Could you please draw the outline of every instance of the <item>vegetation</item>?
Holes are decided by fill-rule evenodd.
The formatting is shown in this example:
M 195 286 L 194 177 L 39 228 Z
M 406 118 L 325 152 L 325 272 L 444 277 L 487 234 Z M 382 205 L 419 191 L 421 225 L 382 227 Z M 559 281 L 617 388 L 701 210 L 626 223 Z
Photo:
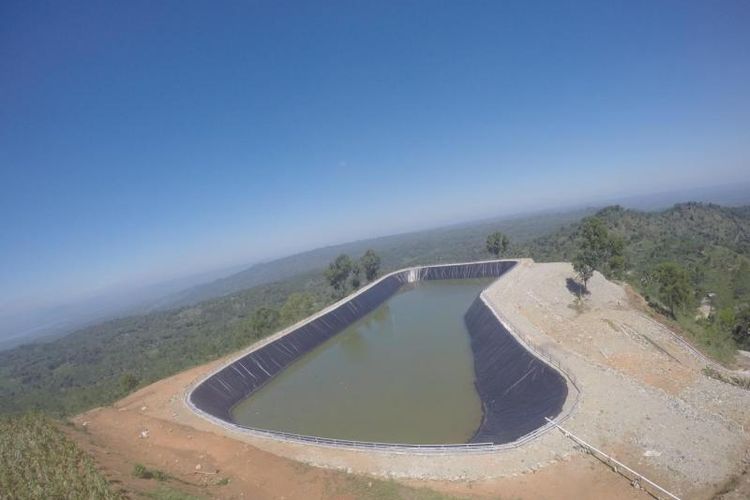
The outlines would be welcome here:
M 154 469 L 150 469 L 146 468 L 143 464 L 136 463 L 133 468 L 132 476 L 142 479 L 156 479 L 160 481 L 164 481 L 168 479 L 169 475 L 160 470 Z
M 80 499 L 85 498 L 108 499 L 121 499 L 120 494 L 113 491 L 105 478 L 99 473 L 90 457 L 84 453 L 60 431 L 50 419 L 40 414 L 27 414 L 17 418 L 0 418 L 0 498 L 57 499 Z
M 373 249 L 368 249 L 360 260 L 360 264 L 365 273 L 365 277 L 368 282 L 371 282 L 377 278 L 380 270 L 381 262 L 381 258 L 377 255 Z
M 624 259 L 623 255 L 624 243 L 621 238 L 611 235 L 602 220 L 597 217 L 590 217 L 583 220 L 578 232 L 578 251 L 572 259 L 573 267 L 582 283 L 584 292 L 588 291 L 587 284 L 596 269 L 609 277 L 620 277 L 624 268 Z
M 349 256 L 345 254 L 341 254 L 329 265 L 325 273 L 326 279 L 339 297 L 345 295 L 347 289 L 346 286 L 354 264 Z
M 345 247 L 309 252 L 303 257 L 288 258 L 261 266 L 264 275 L 282 264 L 296 270 L 321 262 L 312 272 L 298 272 L 295 276 L 194 305 L 123 318 L 88 327 L 53 342 L 27 345 L 0 352 L 0 413 L 17 413 L 36 408 L 60 415 L 75 413 L 96 406 L 109 404 L 137 388 L 180 371 L 237 350 L 326 306 L 333 300 L 322 271 L 326 264 L 321 258 Z M 711 295 L 712 315 L 699 320 L 687 307 L 675 310 L 676 320 L 698 346 L 721 361 L 730 359 L 737 345 L 749 347 L 750 297 L 750 208 L 724 208 L 713 205 L 683 204 L 662 212 L 648 213 L 611 207 L 596 213 L 609 237 L 623 240 L 622 261 L 629 264 L 622 276 L 658 308 L 661 303 L 655 271 L 662 262 L 674 262 L 686 270 L 694 292 L 692 301 Z M 512 252 L 533 257 L 537 261 L 570 261 L 580 251 L 581 225 L 576 222 L 590 211 L 520 218 L 389 237 L 348 247 L 365 253 L 359 263 L 368 282 L 368 269 L 385 272 L 408 266 L 445 262 L 479 260 L 485 255 L 487 234 L 499 228 L 515 241 Z M 611 258 L 600 270 L 613 277 L 622 267 Z M 378 249 L 369 254 L 378 265 L 365 265 L 368 246 Z M 594 228 L 595 241 L 599 240 L 599 228 Z
M 284 325 L 291 325 L 302 319 L 311 315 L 316 311 L 316 300 L 312 293 L 303 293 L 295 292 L 290 295 L 280 310 L 279 321 Z
M 738 345 L 747 347 L 747 330 L 750 305 L 750 207 L 729 208 L 711 204 L 685 203 L 660 212 L 642 212 L 615 206 L 606 208 L 594 214 L 610 235 L 623 241 L 622 257 L 606 266 L 603 272 L 611 278 L 619 274 L 637 290 L 659 311 L 669 313 L 671 307 L 662 301 L 657 278 L 659 266 L 664 263 L 672 262 L 684 269 L 693 292 L 684 306 L 675 308 L 675 320 L 697 346 L 718 360 L 725 362 L 731 360 Z M 581 224 L 574 223 L 560 230 L 527 243 L 519 250 L 538 261 L 572 261 L 580 251 Z M 700 317 L 688 307 L 701 300 L 708 301 L 712 313 L 706 318 Z
M 745 349 L 750 349 L 750 308 L 746 307 L 736 313 L 730 308 L 721 309 L 719 319 L 728 325 L 731 325 L 733 339 L 740 348 Z
M 157 489 L 150 493 L 146 494 L 147 497 L 156 500 L 200 500 L 200 497 L 196 497 L 174 489 L 167 486 L 162 485 Z
M 720 371 L 715 369 L 711 367 L 705 367 L 702 372 L 707 376 L 728 384 L 734 385 L 741 388 L 750 390 L 750 377 L 745 377 L 733 375 L 726 375 Z
M 693 292 L 688 273 L 680 266 L 673 262 L 666 262 L 659 265 L 654 273 L 655 279 L 658 286 L 658 295 L 661 302 L 667 306 L 672 317 L 676 319 L 676 309 L 684 307 L 689 304 L 693 297 Z
M 260 337 L 268 335 L 276 330 L 280 323 L 280 312 L 273 308 L 264 306 L 257 309 L 251 314 L 248 323 L 249 329 Z
M 488 252 L 495 256 L 495 258 L 499 258 L 501 254 L 502 256 L 507 252 L 510 241 L 506 235 L 498 231 L 496 231 L 488 235 L 486 242 L 486 248 Z
M 360 277 L 362 270 L 361 265 L 357 262 L 353 262 L 351 271 L 350 276 L 351 276 L 350 281 L 352 290 L 355 290 L 359 288 L 361 284 L 361 277 Z
M 352 260 L 347 254 L 341 254 L 332 262 L 329 265 L 325 272 L 325 276 L 328 283 L 334 290 L 334 294 L 336 298 L 343 297 L 350 290 L 355 290 L 359 288 L 361 284 L 361 274 L 363 270 L 368 281 L 372 281 L 377 277 L 380 267 L 380 258 L 372 249 L 368 249 L 362 257 L 357 261 Z
M 392 270 L 424 264 L 479 260 L 484 259 L 486 254 L 485 245 L 487 234 L 497 230 L 501 231 L 516 243 L 523 243 L 553 232 L 594 213 L 593 208 L 555 213 L 543 213 L 492 219 L 485 221 L 389 236 L 321 248 L 267 262 L 257 264 L 225 278 L 191 288 L 163 300 L 157 307 L 164 309 L 193 305 L 267 284 L 281 281 L 294 280 L 299 276 L 322 272 L 339 254 L 360 255 L 370 250 L 378 253 L 378 270 Z M 376 279 L 375 275 L 367 281 Z
M 109 404 L 137 388 L 185 369 L 211 360 L 244 347 L 279 328 L 292 324 L 328 304 L 330 300 L 323 280 L 318 272 L 277 283 L 268 284 L 227 297 L 173 310 L 117 319 L 86 328 L 53 342 L 27 345 L 0 352 L 0 413 L 21 413 L 30 409 L 43 410 L 55 415 L 73 414 L 92 407 Z
M 283 264 L 281 279 L 193 305 L 114 320 L 83 329 L 52 342 L 25 345 L 0 353 L 0 413 L 22 413 L 31 408 L 62 415 L 109 403 L 146 384 L 236 350 L 309 315 L 330 303 L 331 273 L 324 271 L 323 255 L 330 261 L 332 249 L 324 249 L 262 265 L 252 279 L 260 281 Z M 729 361 L 736 347 L 750 347 L 750 207 L 732 208 L 690 203 L 652 214 L 610 206 L 580 223 L 576 221 L 589 212 L 508 220 L 502 231 L 514 237 L 513 252 L 542 261 L 580 261 L 610 277 L 625 279 L 643 294 L 656 309 L 668 313 L 697 345 L 719 360 Z M 45 417 L 36 414 L 0 419 L 0 492 L 12 491 L 22 498 L 118 498 L 87 457 Z M 497 228 L 497 221 L 386 238 L 344 247 L 365 253 L 358 262 L 341 253 L 349 262 L 349 274 L 336 280 L 340 293 L 374 279 L 382 272 L 421 264 L 479 260 L 489 248 L 487 234 Z M 358 492 L 395 497 L 432 496 L 430 492 L 403 490 L 391 484 L 376 481 L 351 485 Z M 701 300 L 710 304 L 711 313 L 705 319 L 690 308 Z M 747 388 L 749 382 L 711 372 L 717 379 Z M 158 471 L 143 469 L 133 473 L 159 478 Z M 500 237 L 498 256 L 508 251 Z M 347 268 L 345 259 L 332 267 Z M 165 488 L 165 498 L 173 494 Z

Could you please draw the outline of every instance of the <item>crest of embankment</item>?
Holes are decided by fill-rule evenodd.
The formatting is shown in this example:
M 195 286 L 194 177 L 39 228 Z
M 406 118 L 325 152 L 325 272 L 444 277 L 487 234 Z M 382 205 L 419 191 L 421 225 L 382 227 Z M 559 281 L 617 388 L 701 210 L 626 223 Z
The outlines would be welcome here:
M 414 280 L 498 276 L 502 281 L 506 274 L 513 274 L 514 261 L 489 261 L 480 263 L 433 266 L 397 271 L 304 322 L 252 348 L 229 364 L 202 380 L 189 395 L 188 404 L 201 415 L 236 436 L 279 454 L 314 464 L 392 476 L 450 478 L 494 476 L 500 472 L 498 460 L 507 464 L 501 469 L 506 472 L 518 469 L 507 465 L 513 452 L 541 438 L 544 430 L 548 430 L 543 417 L 556 417 L 563 409 L 568 387 L 558 368 L 529 352 L 525 342 L 511 333 L 482 298 L 478 298 L 467 315 L 477 376 L 477 387 L 485 408 L 485 417 L 473 441 L 477 443 L 502 443 L 479 448 L 465 445 L 442 447 L 418 447 L 399 445 L 375 446 L 371 443 L 340 442 L 238 427 L 227 418 L 229 405 L 253 390 L 304 352 L 334 335 L 345 325 L 367 313 L 396 291 L 401 283 Z M 362 462 L 371 464 L 362 469 Z

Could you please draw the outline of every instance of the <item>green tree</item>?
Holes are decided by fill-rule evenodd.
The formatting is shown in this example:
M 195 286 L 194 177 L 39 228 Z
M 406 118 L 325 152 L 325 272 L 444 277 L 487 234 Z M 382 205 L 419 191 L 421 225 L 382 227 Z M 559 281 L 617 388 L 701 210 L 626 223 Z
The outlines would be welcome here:
M 350 275 L 351 277 L 350 281 L 353 289 L 358 289 L 361 283 L 361 267 L 358 262 L 353 262 Z
M 135 389 L 139 385 L 140 381 L 136 376 L 129 372 L 123 374 L 120 378 L 119 382 L 123 393 L 129 393 Z
M 733 273 L 731 282 L 733 291 L 733 299 L 742 299 L 750 294 L 750 264 L 747 259 L 742 259 L 737 271 Z
M 745 350 L 750 349 L 750 307 L 745 307 L 740 310 L 735 319 L 735 324 L 732 329 L 732 337 L 735 342 L 740 348 Z
M 693 294 L 693 291 L 689 276 L 686 270 L 674 262 L 667 262 L 658 266 L 655 272 L 655 278 L 658 288 L 658 296 L 660 300 L 669 310 L 672 317 L 676 317 L 676 310 L 688 304 Z
M 509 238 L 504 234 L 498 231 L 497 231 L 488 235 L 486 242 L 486 248 L 488 252 L 492 254 L 497 258 L 502 254 L 506 252 L 510 243 Z
M 256 334 L 256 336 L 264 336 L 274 331 L 279 326 L 280 314 L 276 309 L 265 307 L 260 307 L 254 311 L 250 317 L 249 322 L 250 327 Z
M 286 301 L 280 310 L 280 320 L 282 325 L 289 325 L 309 316 L 315 312 L 316 308 L 314 297 L 308 293 L 295 292 L 289 295 Z
M 587 285 L 593 274 L 596 267 L 596 259 L 592 253 L 584 251 L 581 251 L 574 256 L 572 261 L 574 269 L 579 280 L 582 283 L 584 292 L 588 293 L 588 289 Z
M 587 284 L 589 280 L 593 275 L 594 270 L 598 270 L 609 277 L 621 277 L 624 271 L 626 263 L 624 256 L 624 242 L 621 238 L 610 234 L 602 220 L 597 217 L 588 217 L 582 222 L 578 234 L 579 248 L 573 259 L 573 265 L 579 279 L 582 283 L 585 291 L 588 291 Z
M 346 284 L 352 270 L 353 264 L 351 258 L 345 254 L 341 254 L 331 263 L 325 273 L 325 276 L 328 282 L 339 295 L 343 295 L 346 290 Z
M 368 282 L 372 281 L 378 276 L 380 268 L 381 262 L 381 258 L 376 254 L 374 250 L 368 249 L 365 253 L 360 260 L 360 264 L 363 269 L 365 273 L 365 276 Z

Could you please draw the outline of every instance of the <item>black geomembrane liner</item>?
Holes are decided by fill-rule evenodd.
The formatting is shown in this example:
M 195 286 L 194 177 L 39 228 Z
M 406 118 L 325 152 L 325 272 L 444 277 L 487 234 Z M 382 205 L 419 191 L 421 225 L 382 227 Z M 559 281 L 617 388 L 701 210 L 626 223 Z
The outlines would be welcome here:
M 480 443 L 484 442 L 501 443 L 511 442 L 545 424 L 544 417 L 554 417 L 560 412 L 567 396 L 567 386 L 563 377 L 524 348 L 502 325 L 487 306 L 478 297 L 466 313 L 465 320 L 470 335 L 476 375 L 475 385 L 483 405 L 483 420 L 470 442 Z M 392 296 L 410 279 L 424 280 L 499 277 L 515 265 L 515 261 L 495 261 L 478 263 L 434 266 L 401 271 L 388 276 L 334 309 L 300 326 L 288 334 L 240 358 L 209 377 L 196 387 L 188 397 L 195 407 L 216 418 L 232 423 L 231 409 L 300 357 L 312 350 L 379 306 Z

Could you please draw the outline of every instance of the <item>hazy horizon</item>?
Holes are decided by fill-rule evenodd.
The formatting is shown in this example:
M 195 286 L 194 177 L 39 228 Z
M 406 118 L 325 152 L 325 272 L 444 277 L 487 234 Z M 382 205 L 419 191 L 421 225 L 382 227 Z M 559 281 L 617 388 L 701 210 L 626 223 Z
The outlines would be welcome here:
M 750 65 L 748 59 L 750 8 L 746 2 L 658 4 L 649 2 L 560 4 L 515 2 L 462 4 L 405 3 L 379 4 L 336 2 L 316 6 L 261 3 L 183 8 L 171 2 L 68 7 L 49 3 L 43 10 L 19 1 L 5 4 L 0 43 L 0 106 L 4 110 L 0 138 L 2 231 L 0 238 L 0 312 L 47 307 L 148 286 L 333 244 L 485 218 L 651 194 L 750 182 Z
M 80 294 L 66 297 L 52 296 L 43 301 L 36 302 L 22 298 L 15 301 L 0 302 L 0 319 L 6 314 L 15 314 L 42 308 L 52 307 L 94 299 L 100 296 L 116 296 L 121 294 L 138 293 L 146 288 L 193 279 L 190 285 L 202 283 L 248 268 L 254 265 L 279 259 L 317 249 L 350 243 L 459 225 L 477 223 L 487 220 L 495 220 L 527 216 L 547 212 L 566 212 L 584 208 L 595 208 L 613 204 L 622 204 L 628 208 L 648 210 L 670 206 L 676 203 L 691 201 L 721 203 L 729 197 L 735 197 L 746 189 L 750 189 L 750 182 L 737 185 L 723 185 L 701 186 L 678 191 L 661 191 L 636 193 L 620 197 L 605 197 L 559 205 L 539 206 L 519 211 L 510 211 L 503 213 L 493 213 L 477 214 L 473 217 L 441 221 L 393 231 L 361 236 L 344 236 L 340 239 L 322 242 L 305 242 L 298 247 L 263 256 L 240 258 L 233 262 L 215 263 L 203 268 L 193 268 L 169 275 L 155 275 L 142 281 L 126 282 L 117 282 L 98 288 L 83 290 Z M 750 190 L 746 196 L 740 194 L 741 204 L 750 204 Z M 718 197 L 700 195 L 713 190 L 719 191 Z M 641 204 L 641 199 L 647 199 L 659 197 L 659 201 L 648 201 Z M 183 285 L 176 285 L 175 290 L 181 290 Z M 662 201 L 661 196 L 667 196 L 666 201 Z M 202 279 L 203 275 L 211 278 Z M 628 203 L 631 199 L 636 203 Z
M 574 213 L 580 210 L 599 208 L 614 204 L 641 210 L 660 210 L 678 203 L 693 201 L 723 204 L 729 206 L 750 204 L 750 183 L 735 185 L 703 186 L 687 190 L 647 193 L 620 198 L 598 199 L 560 206 L 538 207 L 534 210 L 487 215 L 466 220 L 452 221 L 391 233 L 375 234 L 362 238 L 348 238 L 319 245 L 305 246 L 290 252 L 277 254 L 253 261 L 245 260 L 238 264 L 215 267 L 207 270 L 193 269 L 184 274 L 160 279 L 153 279 L 146 283 L 114 284 L 106 288 L 90 291 L 80 296 L 51 299 L 46 303 L 24 304 L 15 308 L 10 304 L 0 304 L 0 350 L 25 341 L 48 336 L 55 336 L 115 317 L 149 311 L 162 301 L 177 294 L 251 268 L 256 265 L 325 248 L 425 231 L 431 231 L 458 226 L 469 226 L 494 221 L 506 221 L 518 218 L 540 216 L 547 213 Z

